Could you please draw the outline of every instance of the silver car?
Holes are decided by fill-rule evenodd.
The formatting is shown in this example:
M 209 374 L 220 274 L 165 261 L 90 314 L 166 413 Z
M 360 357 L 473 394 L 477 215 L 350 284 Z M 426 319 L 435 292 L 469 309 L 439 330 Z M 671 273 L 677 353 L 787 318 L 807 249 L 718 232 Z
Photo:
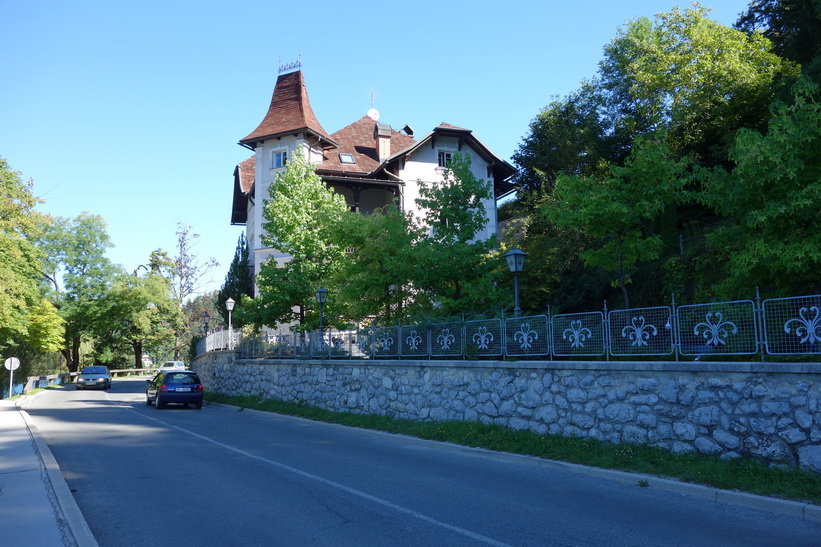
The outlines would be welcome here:
M 111 387 L 111 376 L 108 367 L 104 366 L 88 366 L 83 368 L 76 380 L 76 389 L 96 388 L 107 389 Z

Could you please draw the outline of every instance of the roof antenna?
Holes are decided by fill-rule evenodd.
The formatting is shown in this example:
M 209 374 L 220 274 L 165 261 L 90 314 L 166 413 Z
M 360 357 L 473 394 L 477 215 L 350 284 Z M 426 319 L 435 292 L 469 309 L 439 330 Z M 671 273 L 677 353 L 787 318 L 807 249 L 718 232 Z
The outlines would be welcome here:
M 370 92 L 365 94 L 370 95 L 371 99 L 371 108 L 368 110 L 367 115 L 369 117 L 374 121 L 378 121 L 380 117 L 380 113 L 374 108 L 375 102 L 375 96 L 378 94 L 375 89 L 372 88 Z

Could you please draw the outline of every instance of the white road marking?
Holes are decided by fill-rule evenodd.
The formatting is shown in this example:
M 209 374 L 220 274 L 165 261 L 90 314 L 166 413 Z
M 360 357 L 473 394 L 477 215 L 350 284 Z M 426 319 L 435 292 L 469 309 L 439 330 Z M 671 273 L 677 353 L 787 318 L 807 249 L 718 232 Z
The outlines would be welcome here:
M 343 491 L 413 517 L 433 525 L 438 526 L 487 544 L 499 547 L 510 547 L 509 545 L 470 531 L 438 520 L 418 512 L 361 491 L 324 478 L 263 457 L 255 455 L 188 430 L 151 417 L 133 410 L 129 410 L 142 417 L 159 423 L 215 445 L 253 459 L 279 468 L 303 477 Z

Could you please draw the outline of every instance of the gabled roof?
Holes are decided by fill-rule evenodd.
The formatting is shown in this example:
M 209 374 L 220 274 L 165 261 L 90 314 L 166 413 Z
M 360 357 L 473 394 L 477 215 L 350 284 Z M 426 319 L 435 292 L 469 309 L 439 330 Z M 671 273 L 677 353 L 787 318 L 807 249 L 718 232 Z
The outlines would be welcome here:
M 280 75 L 277 80 L 271 102 L 268 111 L 259 126 L 250 134 L 239 141 L 240 145 L 253 149 L 261 142 L 268 139 L 299 133 L 307 133 L 315 137 L 321 147 L 331 147 L 337 145 L 324 130 L 314 114 L 310 104 L 304 79 L 301 71 L 297 71 Z
M 441 137 L 452 137 L 457 139 L 459 151 L 465 143 L 471 147 L 488 165 L 488 177 L 493 177 L 494 183 L 494 197 L 499 198 L 515 190 L 510 178 L 516 173 L 516 169 L 509 163 L 495 154 L 475 136 L 471 130 L 462 128 L 443 122 L 432 131 L 405 149 L 399 150 L 388 158 L 385 163 L 389 164 L 394 161 L 412 154 L 427 144 L 435 149 L 437 139 Z
M 373 173 L 380 169 L 383 163 L 379 160 L 375 130 L 378 123 L 366 115 L 360 119 L 332 134 L 331 138 L 338 143 L 336 148 L 324 152 L 325 159 L 316 165 L 317 171 L 328 172 L 337 172 L 357 176 L 365 176 Z M 390 145 L 392 150 L 398 150 L 412 146 L 415 142 L 413 138 L 390 128 Z M 354 164 L 341 163 L 339 155 L 345 153 L 353 155 L 355 162 Z
M 233 204 L 231 216 L 231 225 L 247 223 L 247 205 L 249 197 L 252 193 L 255 180 L 255 156 L 252 156 L 236 166 L 234 170 L 234 183 Z

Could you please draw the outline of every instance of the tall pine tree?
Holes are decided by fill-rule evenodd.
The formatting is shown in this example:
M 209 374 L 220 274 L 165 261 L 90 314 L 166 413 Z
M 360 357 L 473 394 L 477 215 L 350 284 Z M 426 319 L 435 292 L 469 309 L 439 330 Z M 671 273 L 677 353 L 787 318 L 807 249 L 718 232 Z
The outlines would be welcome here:
M 228 325 L 228 312 L 224 304 L 230 297 L 237 303 L 241 302 L 243 294 L 252 298 L 254 294 L 252 270 L 249 260 L 249 251 L 244 233 L 239 237 L 234 257 L 230 265 L 223 285 L 218 295 L 217 302 L 217 308 L 225 324 Z M 234 315 L 231 322 L 235 328 L 241 327 L 243 323 L 241 317 Z

